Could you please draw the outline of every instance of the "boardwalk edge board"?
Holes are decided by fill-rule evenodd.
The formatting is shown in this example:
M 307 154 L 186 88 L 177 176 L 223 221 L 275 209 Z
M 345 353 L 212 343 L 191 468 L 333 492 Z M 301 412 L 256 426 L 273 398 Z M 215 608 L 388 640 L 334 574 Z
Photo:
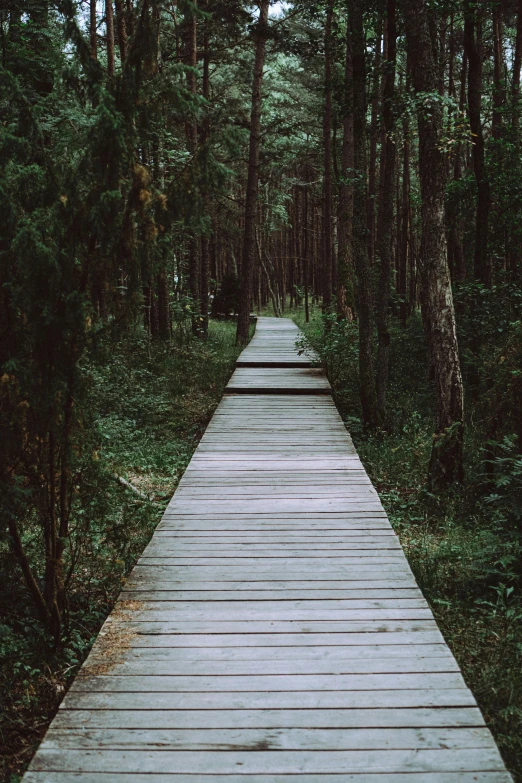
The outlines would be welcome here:
M 415 580 L 399 542 L 332 400 L 331 389 L 314 354 L 295 348 L 301 333 L 289 319 L 258 318 L 255 336 L 239 358 L 224 395 L 156 531 L 128 579 L 89 656 L 72 685 L 22 781 L 28 783 L 405 783 L 513 783 L 491 734 Z

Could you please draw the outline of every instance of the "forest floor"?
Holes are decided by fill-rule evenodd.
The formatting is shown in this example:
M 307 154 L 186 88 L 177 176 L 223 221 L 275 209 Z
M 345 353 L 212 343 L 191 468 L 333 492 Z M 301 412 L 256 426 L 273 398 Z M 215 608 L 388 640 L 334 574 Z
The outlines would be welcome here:
M 291 313 L 326 363 L 338 407 L 403 546 L 419 584 L 485 716 L 505 760 L 517 783 L 522 783 L 522 610 L 521 567 L 522 459 L 505 444 L 505 457 L 494 466 L 494 480 L 483 473 L 485 438 L 477 401 L 468 393 L 466 432 L 466 484 L 437 496 L 427 493 L 425 480 L 433 433 L 433 400 L 426 375 L 417 368 L 426 368 L 425 345 L 420 319 L 412 318 L 407 329 L 395 328 L 393 332 L 389 399 L 389 422 L 386 430 L 370 433 L 361 427 L 357 362 L 357 332 L 354 326 L 333 327 L 325 332 L 319 310 L 314 309 L 310 324 L 305 324 L 302 312 Z
M 92 507 L 92 516 L 85 528 L 85 540 L 70 591 L 69 626 L 63 650 L 55 654 L 51 641 L 37 624 L 20 575 L 4 542 L 0 544 L 0 684 L 3 704 L 0 719 L 0 783 L 18 783 L 23 773 L 67 689 L 89 651 L 128 574 L 150 538 L 223 393 L 239 351 L 235 346 L 235 322 L 215 322 L 211 322 L 208 342 L 198 341 L 186 336 L 167 344 L 151 344 L 141 329 L 131 339 L 106 345 L 88 368 L 92 381 L 90 401 L 93 406 L 101 445 L 99 455 L 105 481 L 93 488 L 82 509 L 86 515 Z M 124 478 L 146 498 L 120 484 L 113 476 Z

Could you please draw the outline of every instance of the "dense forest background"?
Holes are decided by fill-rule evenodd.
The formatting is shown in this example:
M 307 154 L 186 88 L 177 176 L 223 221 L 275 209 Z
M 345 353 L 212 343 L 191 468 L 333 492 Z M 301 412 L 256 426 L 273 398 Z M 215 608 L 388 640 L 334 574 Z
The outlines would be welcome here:
M 250 311 L 294 317 L 323 359 L 336 394 L 336 400 L 405 547 L 415 573 L 518 781 L 522 779 L 522 610 L 521 595 L 522 443 L 522 3 L 517 0 L 369 0 L 332 0 L 249 4 L 240 0 L 3 0 L 0 11 L 0 502 L 2 517 L 0 532 L 0 680 L 5 703 L 0 726 L 4 781 L 16 783 L 171 494 L 221 394 L 240 347 L 249 339 Z

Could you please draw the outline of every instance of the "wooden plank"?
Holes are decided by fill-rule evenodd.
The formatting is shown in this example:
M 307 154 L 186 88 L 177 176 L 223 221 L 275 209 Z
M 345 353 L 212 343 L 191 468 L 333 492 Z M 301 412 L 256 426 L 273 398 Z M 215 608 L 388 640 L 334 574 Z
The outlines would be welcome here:
M 408 773 L 407 783 L 512 783 L 512 778 L 506 771 L 486 772 L 473 771 L 452 773 L 442 772 L 434 772 Z M 28 772 L 24 780 L 28 783 L 115 783 L 114 773 L 94 772 L 64 772 L 48 770 L 44 772 Z M 116 783 L 190 783 L 215 783 L 216 778 L 214 774 L 171 774 L 167 773 L 149 774 L 119 772 Z M 336 781 L 343 783 L 350 781 L 357 783 L 376 783 L 376 777 L 374 773 L 305 774 L 299 773 L 299 783 L 329 783 Z M 255 775 L 230 774 L 226 776 L 227 783 L 286 783 L 296 783 L 296 773 L 270 775 L 269 774 Z M 388 783 L 405 783 L 404 773 L 386 773 L 384 780 Z
M 391 591 L 407 591 L 410 596 L 413 590 L 416 596 L 421 594 L 412 576 L 396 579 L 388 579 L 372 580 L 371 585 L 366 581 L 345 581 L 325 580 L 307 581 L 300 580 L 274 581 L 233 581 L 229 580 L 225 581 L 195 582 L 183 579 L 174 574 L 171 581 L 162 581 L 155 579 L 151 582 L 147 577 L 148 571 L 139 573 L 135 570 L 134 575 L 130 577 L 123 588 L 124 592 L 131 590 L 151 589 L 149 585 L 154 584 L 157 591 L 170 590 L 184 591 L 186 593 L 193 592 L 196 596 L 201 591 L 217 592 L 228 591 L 234 595 L 235 600 L 242 600 L 242 594 L 257 591 L 266 597 L 267 591 L 275 593 L 279 591 L 283 595 L 299 590 L 320 598 L 323 594 L 335 591 L 345 597 L 358 597 L 362 596 L 371 597 L 374 592 L 388 596 L 397 593 Z
M 328 751 L 302 750 L 297 757 L 295 752 L 282 750 L 274 752 L 260 750 L 202 751 L 195 753 L 191 751 L 142 750 L 136 751 L 125 750 L 77 751 L 65 749 L 55 750 L 40 749 L 36 769 L 47 770 L 93 771 L 159 773 L 171 773 L 227 775 L 236 772 L 240 765 L 242 775 L 257 774 L 282 774 L 292 772 L 322 774 L 328 773 L 373 772 L 378 773 L 395 772 L 399 773 L 435 771 L 473 771 L 482 769 L 503 771 L 504 766 L 498 750 L 494 748 L 459 748 L 353 751 L 332 750 Z
M 233 670 L 236 675 L 248 676 L 268 674 L 273 675 L 309 675 L 398 674 L 452 672 L 458 672 L 458 667 L 454 659 L 448 656 L 430 658 L 409 656 L 405 657 L 358 659 L 351 659 L 347 662 L 336 658 L 303 661 L 299 658 L 273 661 L 270 656 L 254 661 L 233 661 Z M 109 669 L 112 676 L 137 677 L 146 670 L 148 676 L 190 675 L 207 676 L 230 676 L 231 660 L 217 661 L 180 660 L 177 651 L 175 656 L 163 660 L 149 659 L 145 656 L 137 656 L 135 660 L 127 660 L 123 663 L 113 663 L 105 657 L 94 657 L 81 676 L 86 677 L 99 671 Z
M 402 624 L 398 630 L 396 625 L 379 623 L 373 631 L 366 631 L 355 628 L 351 631 L 341 631 L 334 633 L 327 630 L 298 632 L 261 633 L 255 632 L 232 633 L 221 630 L 219 634 L 213 633 L 175 633 L 157 628 L 155 633 L 147 633 L 147 628 L 126 626 L 120 629 L 125 649 L 136 647 L 205 648 L 215 649 L 217 645 L 224 649 L 231 647 L 280 648 L 301 646 L 306 647 L 357 646 L 359 654 L 364 655 L 366 646 L 373 647 L 377 645 L 408 645 L 412 643 L 430 645 L 444 642 L 442 635 L 436 626 L 428 628 Z M 101 640 L 107 632 L 103 630 L 100 634 Z
M 53 727 L 60 729 L 68 727 L 75 728 L 91 727 L 113 729 L 123 728 L 146 729 L 174 729 L 197 728 L 209 729 L 224 728 L 340 728 L 344 729 L 422 727 L 484 727 L 484 721 L 479 709 L 475 707 L 378 709 L 335 709 L 251 710 L 163 710 L 149 709 L 115 710 L 97 710 L 59 709 Z
M 267 750 L 357 750 L 467 748 L 495 748 L 490 732 L 485 727 L 463 728 L 430 728 L 420 730 L 411 728 L 391 729 L 336 729 L 298 728 L 248 729 L 244 728 L 139 730 L 135 729 L 90 729 L 78 731 L 55 729 L 49 732 L 42 746 L 45 750 L 76 749 L 131 750 L 151 749 L 160 746 L 162 750 L 190 750 L 199 752 L 207 750 L 239 750 L 263 748 Z
M 475 707 L 476 703 L 470 691 L 465 688 L 452 689 L 410 689 L 381 691 L 375 690 L 347 691 L 318 691 L 242 692 L 220 691 L 171 692 L 159 691 L 146 692 L 94 691 L 69 690 L 63 701 L 64 708 L 84 709 L 149 709 L 152 702 L 156 709 L 198 710 L 289 709 L 347 709 L 360 708 L 364 709 L 438 707 Z

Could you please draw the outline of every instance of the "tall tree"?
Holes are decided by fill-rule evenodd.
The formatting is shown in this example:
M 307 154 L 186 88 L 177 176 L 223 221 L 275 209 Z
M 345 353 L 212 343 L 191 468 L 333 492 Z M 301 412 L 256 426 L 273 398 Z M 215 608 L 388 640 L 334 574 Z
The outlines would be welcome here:
M 472 0 L 464 0 L 464 48 L 468 64 L 468 100 L 467 104 L 470 127 L 473 140 L 472 155 L 477 191 L 477 200 L 475 224 L 474 271 L 475 279 L 487 285 L 491 282 L 491 269 L 488 251 L 489 217 L 490 209 L 490 185 L 486 170 L 484 137 L 481 118 L 482 98 L 482 62 L 483 58 L 480 10 L 477 3 Z
M 115 72 L 115 41 L 114 16 L 112 0 L 106 0 L 105 5 L 106 36 L 107 58 L 107 72 L 109 77 L 113 77 Z
M 353 229 L 353 178 L 354 156 L 353 115 L 353 57 L 350 25 L 346 24 L 346 31 L 345 72 L 344 77 L 342 106 L 343 130 L 340 179 L 339 188 L 337 231 L 338 247 L 337 265 L 338 269 L 337 278 L 337 311 L 339 316 L 351 322 L 355 314 L 353 271 L 352 233 Z
M 364 423 L 370 426 L 376 426 L 379 421 L 378 417 L 374 365 L 373 312 L 372 280 L 367 243 L 366 206 L 367 202 L 366 115 L 366 72 L 365 63 L 366 43 L 363 22 L 363 0 L 349 0 L 348 8 L 353 50 L 353 112 L 354 160 L 353 249 L 353 255 L 358 287 L 359 345 L 359 368 L 361 401 Z
M 262 88 L 268 26 L 269 0 L 260 0 L 259 7 L 259 18 L 253 33 L 255 41 L 255 56 L 252 89 L 248 170 L 245 203 L 241 272 L 241 296 L 239 308 L 236 340 L 238 344 L 247 344 L 249 335 L 250 311 L 251 307 L 253 274 L 256 246 L 256 223 L 261 132 Z
M 421 280 L 421 301 L 423 321 L 427 338 L 430 366 L 436 392 L 436 427 L 429 467 L 428 481 L 431 490 L 438 490 L 463 478 L 464 395 L 457 342 L 455 316 L 448 264 L 445 228 L 445 192 L 447 172 L 447 161 L 443 143 L 443 112 L 438 92 L 439 80 L 439 68 L 435 56 L 431 37 L 432 21 L 427 0 L 404 0 L 406 38 L 414 91 L 421 99 L 418 107 L 419 157 L 419 172 L 422 202 L 422 236 L 419 260 Z
M 333 254 L 332 250 L 333 228 L 332 221 L 333 217 L 332 206 L 332 93 L 332 73 L 333 51 L 332 28 L 334 5 L 333 0 L 328 0 L 324 38 L 325 57 L 324 84 L 323 133 L 324 166 L 323 179 L 323 308 L 326 312 L 330 309 L 332 294 L 332 266 Z
M 396 9 L 395 0 L 387 0 L 386 21 L 387 56 L 385 64 L 382 113 L 385 136 L 384 157 L 383 188 L 381 203 L 382 214 L 379 221 L 378 247 L 380 260 L 380 265 L 377 310 L 378 349 L 376 383 L 378 414 L 380 421 L 386 421 L 386 397 L 389 370 L 390 338 L 388 309 L 391 291 L 391 277 L 393 253 L 394 201 L 394 191 L 396 160 L 396 142 L 393 136 L 395 121 L 394 93 L 395 88 L 396 42 Z
M 90 0 L 90 24 L 89 28 L 90 38 L 90 45 L 91 55 L 94 60 L 97 60 L 97 13 L 96 0 Z

